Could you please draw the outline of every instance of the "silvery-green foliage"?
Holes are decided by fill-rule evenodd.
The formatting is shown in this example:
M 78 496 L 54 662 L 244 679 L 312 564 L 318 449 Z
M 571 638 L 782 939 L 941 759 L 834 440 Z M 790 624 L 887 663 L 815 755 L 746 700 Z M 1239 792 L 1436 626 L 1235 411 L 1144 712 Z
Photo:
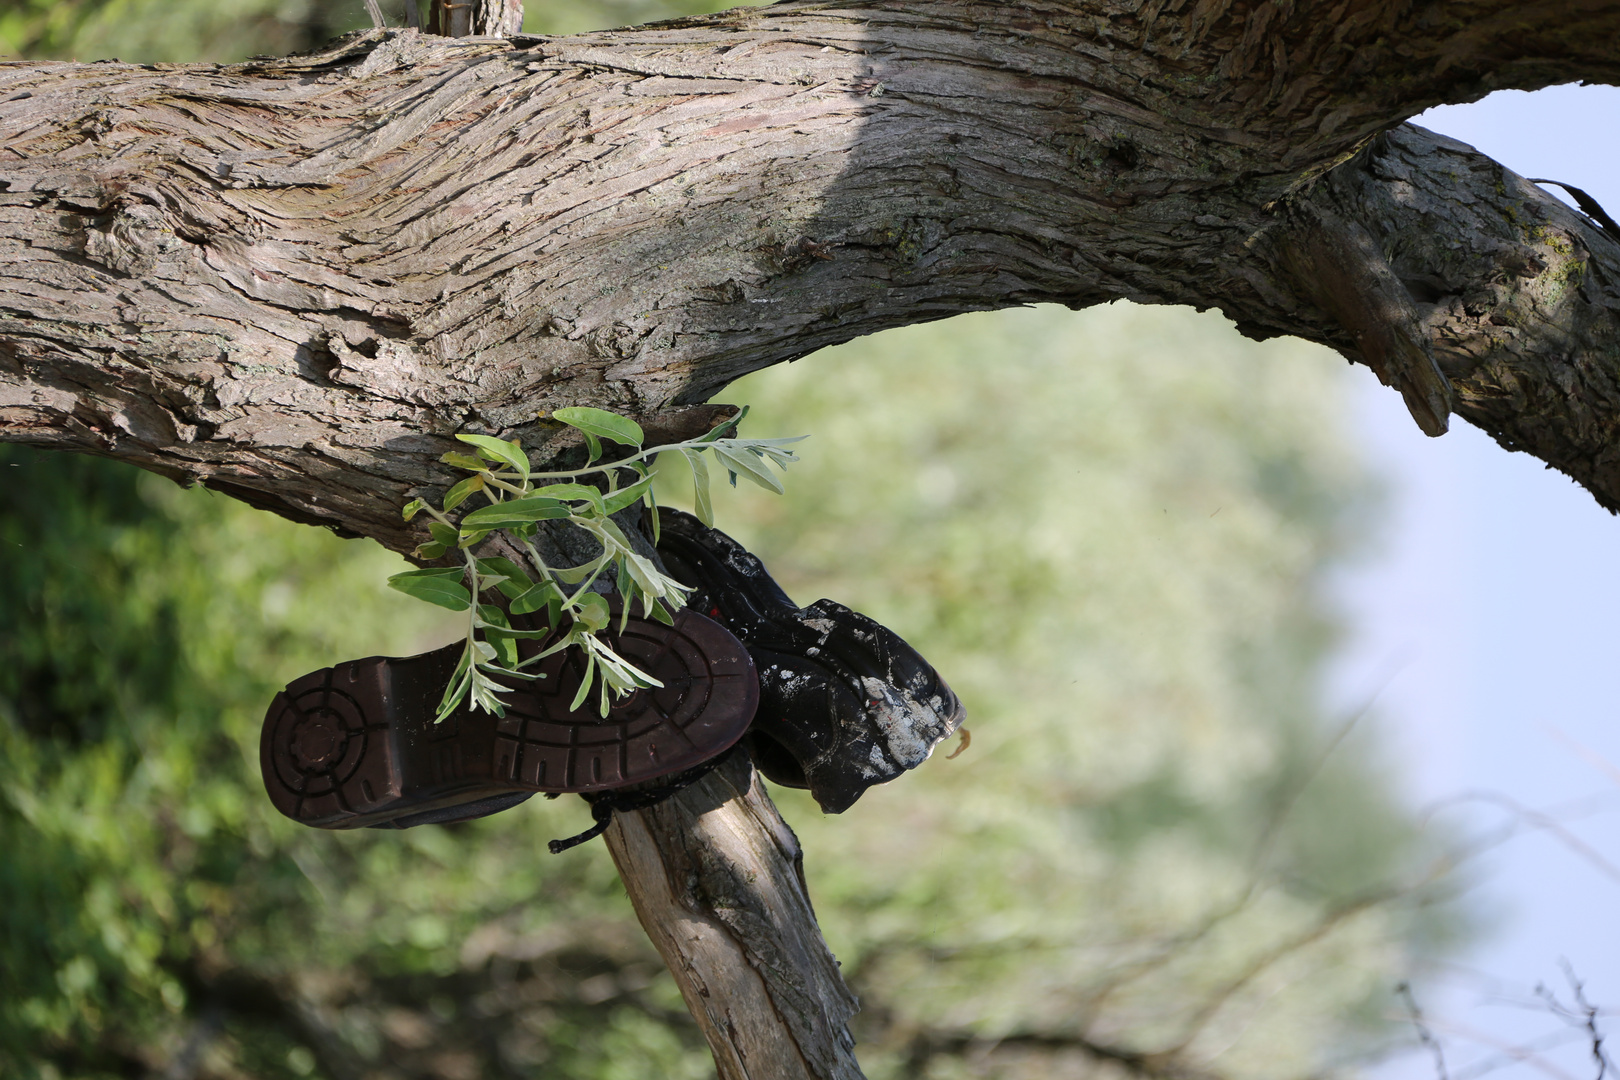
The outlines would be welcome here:
M 732 435 L 748 410 L 692 440 L 646 448 L 644 431 L 633 419 L 591 406 L 554 410 L 552 418 L 581 432 L 588 450 L 583 468 L 536 473 L 521 442 L 474 434 L 457 435 L 477 453 L 449 452 L 441 460 L 472 475 L 448 489 L 438 509 L 418 498 L 402 510 L 407 521 L 424 512 L 431 516 L 430 539 L 414 551 L 420 559 L 439 559 L 452 550 L 461 555 L 462 567 L 420 569 L 392 575 L 388 585 L 420 600 L 466 615 L 463 653 L 439 704 L 436 722 L 441 722 L 465 701 L 473 708 L 504 716 L 499 678 L 540 678 L 525 669 L 556 653 L 577 648 L 584 657 L 584 672 L 571 708 L 578 709 L 598 686 L 597 709 L 605 718 L 614 698 L 663 683 L 623 658 L 600 636 L 612 623 L 611 607 L 597 586 L 611 584 L 621 598 L 621 630 L 639 600 L 643 616 L 671 626 L 690 589 L 664 574 L 650 558 L 638 553 L 613 516 L 633 506 L 645 505 L 655 540 L 660 526 L 650 464 L 663 452 L 682 457 L 691 469 L 697 514 L 713 525 L 706 454 L 712 454 L 735 486 L 739 475 L 776 494 L 784 490 L 766 463 L 782 468 L 798 458 L 784 447 L 803 438 L 751 439 Z M 581 566 L 550 567 L 535 544 L 540 522 L 557 521 L 585 532 L 595 543 L 598 555 Z M 528 570 L 505 558 L 477 558 L 472 551 L 494 532 L 503 532 L 527 554 Z M 501 606 L 474 600 L 498 589 L 513 614 L 545 613 L 544 629 L 517 629 Z M 553 641 L 528 658 L 519 660 L 517 641 L 550 637 Z M 604 440 L 626 448 L 626 454 L 603 463 Z M 453 519 L 452 514 L 476 496 L 487 504 Z M 600 487 L 578 481 L 594 476 Z

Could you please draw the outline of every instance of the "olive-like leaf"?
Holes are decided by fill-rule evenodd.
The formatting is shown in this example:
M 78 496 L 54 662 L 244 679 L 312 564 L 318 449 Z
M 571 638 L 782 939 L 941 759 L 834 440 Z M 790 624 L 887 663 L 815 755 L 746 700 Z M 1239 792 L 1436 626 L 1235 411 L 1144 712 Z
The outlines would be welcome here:
M 484 460 L 475 456 L 452 451 L 441 456 L 440 461 L 467 470 L 475 472 L 485 470 L 487 466 Z
M 748 414 L 749 406 L 743 405 L 736 416 L 722 422 L 700 437 L 699 442 L 713 442 L 726 436 L 728 432 L 734 431 Z
M 586 648 L 586 663 L 580 686 L 575 698 L 570 705 L 570 711 L 577 710 L 584 701 L 589 693 L 595 672 L 596 663 L 595 654 Z
M 781 483 L 765 464 L 761 458 L 748 451 L 736 452 L 724 445 L 716 443 L 713 449 L 718 459 L 735 475 L 742 475 L 764 488 L 778 494 L 785 493 Z
M 429 523 L 429 529 L 434 541 L 446 547 L 454 547 L 458 540 L 457 530 L 453 527 L 437 521 Z
M 600 593 L 586 593 L 579 601 L 575 616 L 592 634 L 606 627 L 611 619 L 610 609 L 606 599 Z
M 709 475 L 707 463 L 699 450 L 683 450 L 682 452 L 692 470 L 694 485 L 694 511 L 702 523 L 712 528 L 714 524 L 714 515 L 709 484 Z
M 510 608 L 513 614 L 528 614 L 544 608 L 554 599 L 559 598 L 554 585 L 548 582 L 541 582 L 530 587 L 517 596 L 511 598 Z
M 508 599 L 516 599 L 532 587 L 531 579 L 521 567 L 504 557 L 478 558 L 477 565 L 481 580 L 486 576 L 501 579 L 493 583 Z
M 572 483 L 562 483 L 545 486 L 530 493 L 526 498 L 544 497 L 566 501 L 588 501 L 600 508 L 603 494 L 595 488 L 588 485 Z
M 555 419 L 578 429 L 589 435 L 607 439 L 627 446 L 640 447 L 646 438 L 643 429 L 633 420 L 605 410 L 589 407 L 579 406 L 555 410 L 551 415 Z
M 628 487 L 616 491 L 603 497 L 603 508 L 605 513 L 610 515 L 622 510 L 640 500 L 650 490 L 653 480 L 650 476 Z
M 456 484 L 446 493 L 443 504 L 445 512 L 451 510 L 463 502 L 476 491 L 484 489 L 485 485 L 485 478 L 483 474 L 479 474 L 467 478 Z
M 504 463 L 510 466 L 526 478 L 529 473 L 529 462 L 526 454 L 518 442 L 502 440 L 489 436 L 458 434 L 456 438 L 475 447 L 481 456 L 490 461 Z
M 388 580 L 389 586 L 418 599 L 455 611 L 465 611 L 471 606 L 471 595 L 461 581 L 464 572 L 460 569 L 426 569 L 411 571 L 391 576 Z
M 488 530 L 513 527 L 541 520 L 566 518 L 571 515 L 569 508 L 555 498 L 530 495 L 485 506 L 468 514 L 462 519 L 461 528 L 463 532 L 481 529 Z
M 419 512 L 427 505 L 424 500 L 417 498 L 409 501 L 402 509 L 402 516 L 405 521 L 411 521 L 418 512 Z
M 484 627 L 509 630 L 510 624 L 504 611 L 497 605 L 480 603 L 477 609 L 477 625 Z

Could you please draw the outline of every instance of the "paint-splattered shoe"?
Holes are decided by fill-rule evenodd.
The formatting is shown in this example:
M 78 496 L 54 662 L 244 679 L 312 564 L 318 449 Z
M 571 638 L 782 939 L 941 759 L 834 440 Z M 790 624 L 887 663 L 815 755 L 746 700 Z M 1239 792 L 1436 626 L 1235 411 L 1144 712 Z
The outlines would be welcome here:
M 703 615 L 686 609 L 670 627 L 632 617 L 624 633 L 612 635 L 615 650 L 665 685 L 636 692 L 615 704 L 605 719 L 596 713 L 593 700 L 577 711 L 569 709 L 583 673 L 575 648 L 536 664 L 544 679 L 511 682 L 504 718 L 462 707 L 436 726 L 435 708 L 464 646 L 460 643 L 410 658 L 369 657 L 305 675 L 275 697 L 261 735 L 261 770 L 270 799 L 282 813 L 303 824 L 325 828 L 397 827 L 464 820 L 504 810 L 539 792 L 593 792 L 613 789 L 687 770 L 726 751 L 744 735 L 758 702 L 758 681 L 749 654 L 732 634 Z
M 938 673 L 897 634 L 867 617 L 826 599 L 800 609 L 770 577 L 762 562 L 729 537 L 680 511 L 661 510 L 660 554 L 673 578 L 696 588 L 688 604 L 720 622 L 745 643 L 759 672 L 761 703 L 747 741 L 757 766 L 769 779 L 788 786 L 807 787 L 826 813 L 842 813 L 871 786 L 891 780 L 924 761 L 936 745 L 958 729 L 965 715 L 961 703 Z

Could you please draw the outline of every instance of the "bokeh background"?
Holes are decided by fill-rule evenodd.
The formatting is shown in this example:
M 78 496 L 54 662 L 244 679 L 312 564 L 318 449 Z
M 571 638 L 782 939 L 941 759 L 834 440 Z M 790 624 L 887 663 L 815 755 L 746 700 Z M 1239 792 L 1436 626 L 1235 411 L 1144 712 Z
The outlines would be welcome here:
M 1334 354 L 1297 342 L 1247 343 L 1216 315 L 1118 305 L 1076 314 L 1048 308 L 975 315 L 868 338 L 744 379 L 721 398 L 750 405 L 753 435 L 809 434 L 782 498 L 747 490 L 717 495 L 718 523 L 762 556 L 795 599 L 837 598 L 895 627 L 945 672 L 970 709 L 971 748 L 870 793 L 846 815 L 824 818 L 800 792 L 774 793 L 805 845 L 812 899 L 864 1009 L 856 1024 L 863 1066 L 880 1078 L 1166 1076 L 1258 1080 L 1356 1074 L 1416 1045 L 1409 1010 L 1486 942 L 1498 907 L 1479 895 L 1474 822 L 1424 811 L 1439 772 L 1412 759 L 1437 747 L 1402 736 L 1379 613 L 1361 597 L 1390 561 L 1369 561 L 1407 490 L 1353 372 Z M 600 844 L 550 857 L 543 842 L 584 827 L 583 803 L 539 800 L 480 822 L 373 835 L 303 830 L 272 811 L 257 780 L 257 727 L 276 688 L 305 671 L 354 656 L 422 652 L 455 635 L 428 609 L 382 587 L 398 558 L 107 462 L 0 446 L 0 1073 L 29 1077 L 617 1078 L 712 1076 L 708 1053 L 632 914 Z M 0 0 L 0 53 L 141 61 L 224 60 L 307 47 L 365 22 L 360 4 L 179 0 Z M 677 15 L 720 4 L 531 1 L 528 31 L 567 32 Z M 665 479 L 667 500 L 685 506 L 680 469 Z

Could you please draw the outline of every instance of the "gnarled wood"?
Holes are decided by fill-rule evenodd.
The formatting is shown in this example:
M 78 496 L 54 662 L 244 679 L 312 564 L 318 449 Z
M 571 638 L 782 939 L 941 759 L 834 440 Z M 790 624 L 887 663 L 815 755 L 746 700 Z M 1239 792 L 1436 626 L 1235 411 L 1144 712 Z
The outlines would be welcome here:
M 979 4 L 947 1 L 842 6 L 796 2 L 643 29 L 550 40 L 441 39 L 400 30 L 365 33 L 322 55 L 232 67 L 156 70 L 116 65 L 5 65 L 0 79 L 0 430 L 4 437 L 114 454 L 406 549 L 417 539 L 391 519 L 395 506 L 452 480 L 433 463 L 454 430 L 532 432 L 541 412 L 584 402 L 645 415 L 706 398 L 735 376 L 862 333 L 961 311 L 1043 300 L 1079 307 L 1120 297 L 1220 307 L 1254 334 L 1297 333 L 1364 358 L 1356 311 L 1331 310 L 1284 266 L 1289 234 L 1324 220 L 1304 211 L 1369 137 L 1418 109 L 1499 87 L 1616 76 L 1617 12 L 1602 4 L 1344 5 L 1332 16 L 1275 3 L 1170 10 L 1122 3 Z M 1566 356 L 1608 372 L 1613 246 L 1549 198 L 1493 179 L 1489 162 L 1446 151 L 1459 167 L 1431 184 L 1449 225 L 1491 224 L 1457 243 L 1532 247 L 1551 221 L 1586 268 L 1550 319 L 1519 326 L 1504 350 L 1501 310 L 1450 322 L 1429 348 L 1459 390 L 1463 414 L 1574 475 L 1611 507 L 1620 496 L 1602 461 L 1616 416 L 1603 398 L 1570 402 Z M 1358 199 L 1330 215 L 1376 243 L 1428 228 L 1392 177 L 1359 181 Z M 1458 264 L 1453 295 L 1493 296 L 1495 264 Z M 1547 403 L 1530 412 L 1483 408 L 1473 385 L 1517 399 Z M 1525 228 L 1503 239 L 1497 218 L 1515 213 Z

